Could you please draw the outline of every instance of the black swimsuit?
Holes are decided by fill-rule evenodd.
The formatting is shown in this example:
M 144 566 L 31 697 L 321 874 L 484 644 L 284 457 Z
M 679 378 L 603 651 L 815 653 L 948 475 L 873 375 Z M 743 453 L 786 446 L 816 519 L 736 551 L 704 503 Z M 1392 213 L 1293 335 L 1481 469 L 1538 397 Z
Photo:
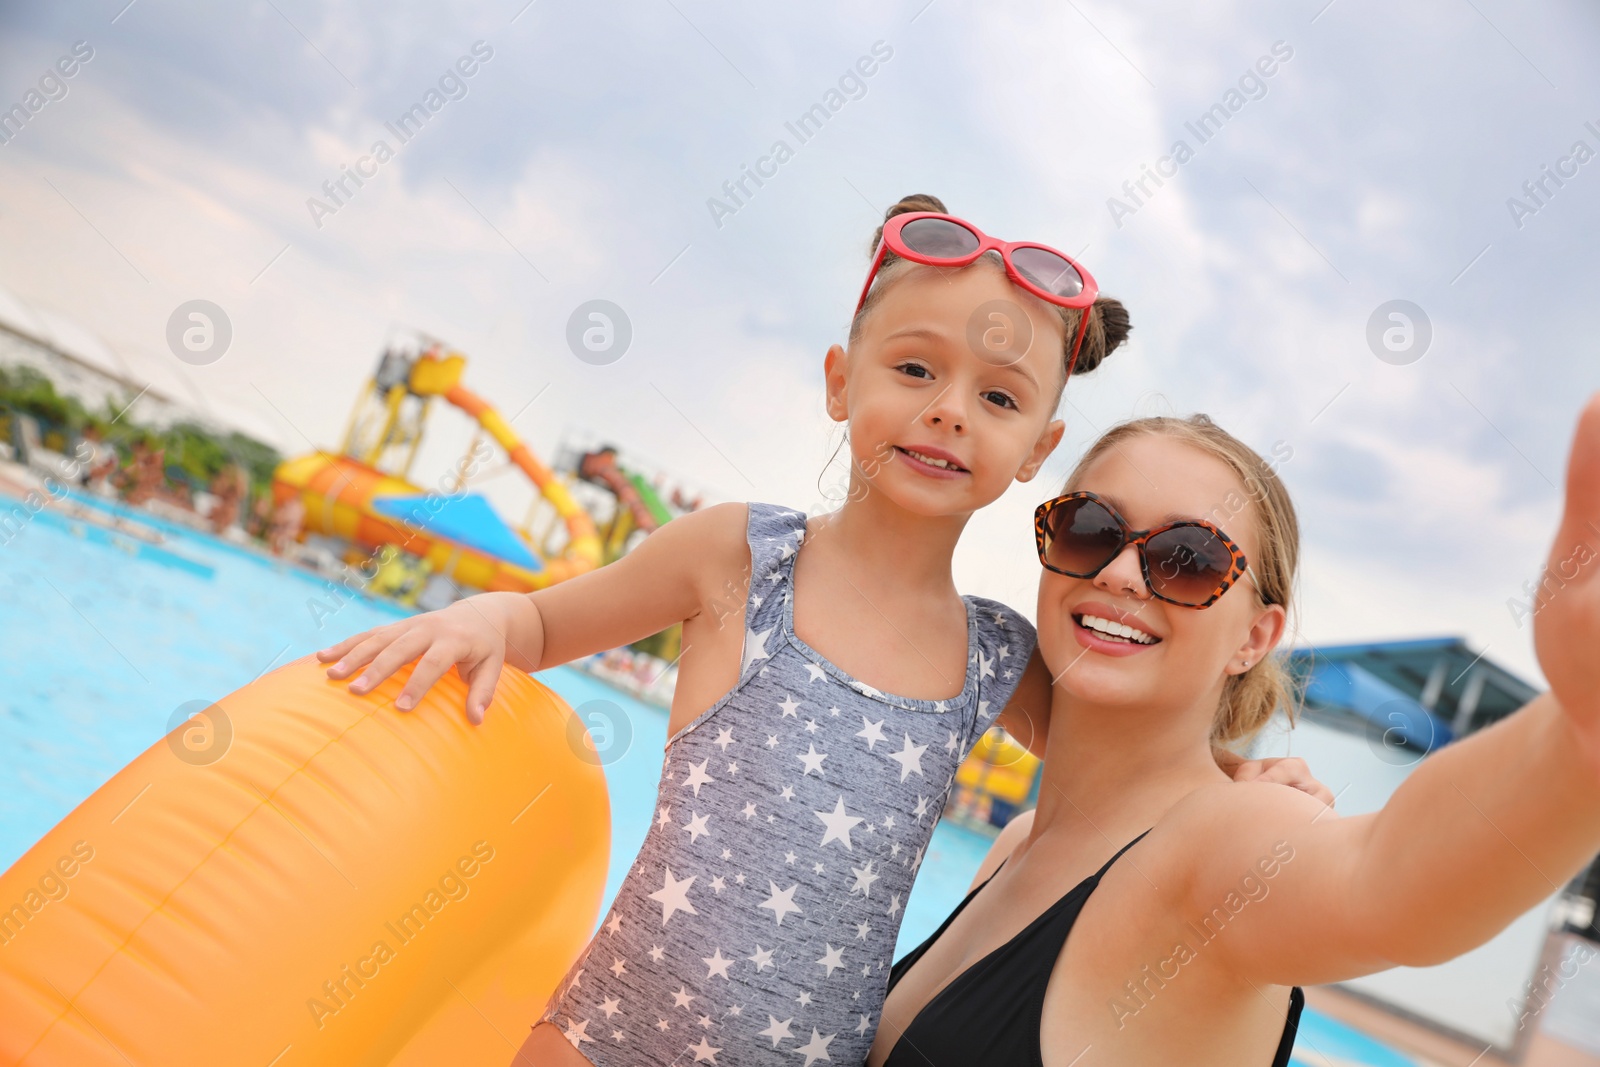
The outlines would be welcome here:
M 1043 1067 L 1040 1032 L 1048 978 L 1085 903 L 1111 865 L 1141 838 L 1142 834 L 1112 857 L 1097 873 L 1083 880 L 1010 940 L 962 972 L 924 1006 L 892 1047 L 883 1067 L 939 1067 L 980 1064 L 1008 1067 Z M 887 990 L 891 989 L 942 934 L 972 898 L 991 880 L 992 876 L 970 892 L 933 935 L 892 966 Z M 1300 987 L 1292 988 L 1284 1032 L 1271 1067 L 1287 1067 L 1304 1001 Z

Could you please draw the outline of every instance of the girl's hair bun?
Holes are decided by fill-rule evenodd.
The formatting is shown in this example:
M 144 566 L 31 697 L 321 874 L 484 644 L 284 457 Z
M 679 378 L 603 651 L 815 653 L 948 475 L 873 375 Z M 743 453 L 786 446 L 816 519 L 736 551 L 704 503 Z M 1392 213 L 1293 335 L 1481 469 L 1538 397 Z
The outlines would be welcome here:
M 912 212 L 931 212 L 948 213 L 944 203 L 938 198 L 929 194 L 911 194 L 902 198 L 885 212 L 884 222 L 900 214 Z M 868 249 L 869 256 L 874 255 L 882 236 L 883 227 L 881 223 L 874 234 Z
M 1130 316 L 1126 307 L 1116 298 L 1102 296 L 1096 299 L 1092 309 L 1090 323 L 1076 364 L 1073 371 L 1075 375 L 1088 373 L 1094 370 L 1114 351 L 1125 343 L 1132 328 Z

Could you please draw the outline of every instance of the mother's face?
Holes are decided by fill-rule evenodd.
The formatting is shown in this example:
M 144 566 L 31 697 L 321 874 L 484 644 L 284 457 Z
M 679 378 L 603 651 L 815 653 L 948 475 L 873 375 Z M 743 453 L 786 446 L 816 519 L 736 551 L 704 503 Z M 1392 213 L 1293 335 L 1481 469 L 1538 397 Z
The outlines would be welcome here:
M 1075 578 L 1042 570 L 1037 609 L 1039 650 L 1057 684 L 1088 705 L 1135 706 L 1180 713 L 1193 711 L 1197 722 L 1210 723 L 1226 680 L 1269 654 L 1283 633 L 1285 614 L 1282 606 L 1261 604 L 1251 575 L 1242 576 L 1219 600 L 1201 610 L 1154 599 L 1145 583 L 1136 547 L 1128 546 L 1094 578 Z M 1147 529 L 1175 521 L 1205 519 L 1224 530 L 1252 561 L 1260 558 L 1255 506 L 1231 467 L 1200 449 L 1173 437 L 1144 433 L 1119 443 L 1090 466 L 1073 489 L 1091 491 L 1112 503 L 1135 529 Z M 1141 633 L 1131 640 L 1103 633 L 1107 622 L 1134 628 Z

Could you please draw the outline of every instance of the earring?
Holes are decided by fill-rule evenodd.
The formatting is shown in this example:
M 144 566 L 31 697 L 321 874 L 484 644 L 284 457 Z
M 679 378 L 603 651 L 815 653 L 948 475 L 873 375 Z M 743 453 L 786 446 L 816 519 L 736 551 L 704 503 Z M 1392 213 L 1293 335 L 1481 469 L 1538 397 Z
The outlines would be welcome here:
M 1251 660 L 1244 660 L 1242 664 L 1243 668 L 1247 670 L 1251 664 Z

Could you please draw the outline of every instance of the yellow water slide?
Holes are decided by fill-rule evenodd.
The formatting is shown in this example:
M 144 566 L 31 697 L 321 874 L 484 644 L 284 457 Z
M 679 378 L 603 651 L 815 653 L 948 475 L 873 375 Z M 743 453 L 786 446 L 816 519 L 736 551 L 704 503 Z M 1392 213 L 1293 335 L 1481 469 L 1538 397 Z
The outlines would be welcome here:
M 407 382 L 392 385 L 383 398 L 387 419 L 377 444 L 363 456 L 318 452 L 285 461 L 274 475 L 274 495 L 280 504 L 298 495 L 304 506 L 306 531 L 339 536 L 372 551 L 391 543 L 427 560 L 435 573 L 444 573 L 462 585 L 489 590 L 528 591 L 546 587 L 594 568 L 601 563 L 601 545 L 592 519 L 576 502 L 560 479 L 534 455 L 494 407 L 459 382 L 465 363 L 463 356 L 426 354 L 416 359 Z M 531 481 L 565 525 L 566 543 L 553 553 L 523 537 L 518 539 L 531 558 L 519 561 L 455 541 L 379 511 L 373 504 L 379 499 L 414 497 L 425 492 L 403 476 L 386 472 L 376 465 L 399 420 L 401 406 L 408 395 L 427 401 L 439 396 L 474 419 Z M 408 438 L 413 456 L 421 429 Z M 347 439 L 345 453 L 355 451 Z

